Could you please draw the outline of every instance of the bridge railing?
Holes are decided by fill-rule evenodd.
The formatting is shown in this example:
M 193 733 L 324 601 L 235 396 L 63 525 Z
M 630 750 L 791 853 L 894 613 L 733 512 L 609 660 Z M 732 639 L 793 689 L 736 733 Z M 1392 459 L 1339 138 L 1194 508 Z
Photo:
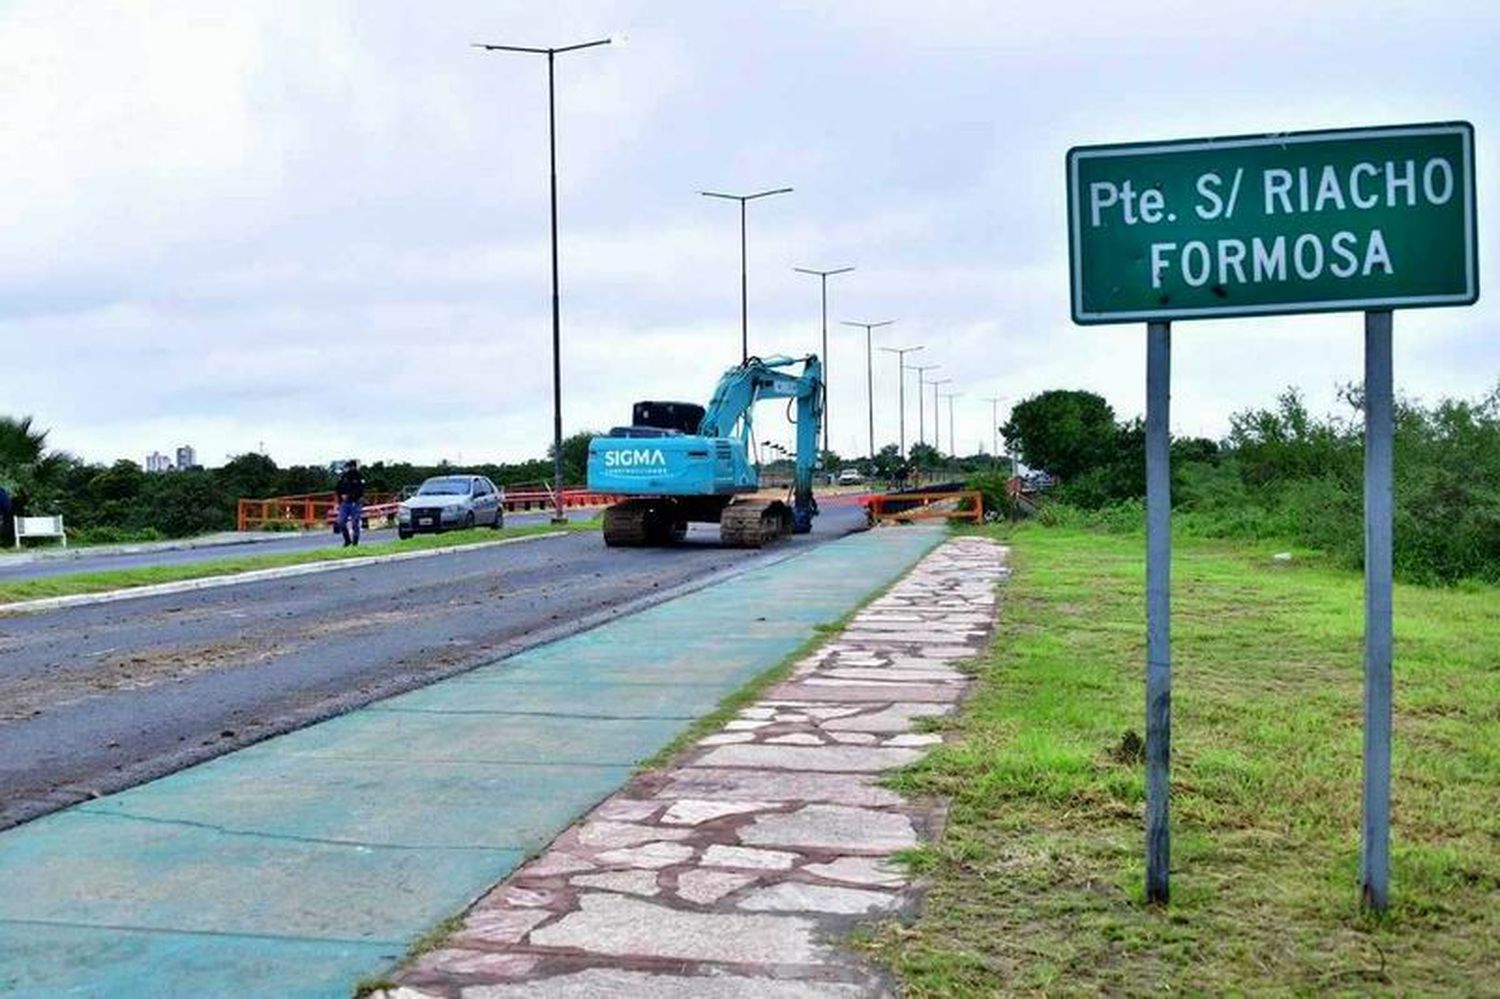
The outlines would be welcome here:
M 983 494 L 976 490 L 947 490 L 923 492 L 918 491 L 870 495 L 865 502 L 871 523 L 903 523 L 927 520 L 966 520 L 981 525 L 984 521 Z
M 291 495 L 258 499 L 240 499 L 237 510 L 237 527 L 239 531 L 300 529 L 305 530 L 325 527 L 334 522 L 337 516 L 337 501 L 334 492 Z M 394 520 L 399 499 L 391 494 L 373 494 L 367 497 L 363 505 L 362 520 L 366 525 L 377 522 Z
M 544 486 L 535 487 L 523 486 L 519 487 L 508 487 L 503 490 L 503 502 L 506 512 L 546 511 L 555 508 L 554 494 L 551 488 Z M 562 494 L 562 504 L 565 509 L 597 508 L 610 505 L 628 498 L 622 495 L 595 492 L 582 487 L 563 489 Z
M 329 492 L 238 500 L 237 529 L 243 531 L 289 529 L 312 529 L 326 526 L 337 520 L 336 494 Z M 545 486 L 525 486 L 502 489 L 505 512 L 547 511 L 555 508 L 553 491 Z M 629 497 L 596 492 L 580 487 L 564 489 L 562 495 L 564 509 L 587 509 L 604 507 Z M 363 507 L 362 518 L 366 525 L 395 519 L 400 498 L 391 494 L 373 494 L 367 497 Z

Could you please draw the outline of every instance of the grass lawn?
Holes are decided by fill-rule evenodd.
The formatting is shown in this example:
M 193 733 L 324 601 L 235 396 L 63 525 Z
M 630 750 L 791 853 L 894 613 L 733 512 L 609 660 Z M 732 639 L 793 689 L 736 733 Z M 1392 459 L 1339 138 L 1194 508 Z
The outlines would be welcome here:
M 425 549 L 448 548 L 544 534 L 556 531 L 589 531 L 598 529 L 598 520 L 586 520 L 558 526 L 543 524 L 508 527 L 497 530 L 486 528 L 454 531 L 435 535 L 419 535 L 406 541 L 363 548 L 345 548 L 333 545 L 325 549 L 267 555 L 241 555 L 195 563 L 81 573 L 0 583 L 0 607 L 15 602 L 50 597 L 101 592 L 289 566 L 393 554 Z
M 1383 920 L 1361 916 L 1357 903 L 1362 717 L 1362 577 L 1305 559 L 1277 566 L 1263 550 L 1178 538 L 1174 558 L 1173 898 L 1165 912 L 1142 904 L 1143 765 L 1121 747 L 1126 730 L 1141 734 L 1144 696 L 1144 538 L 1027 526 L 1010 535 L 1015 575 L 1003 592 L 999 634 L 953 742 L 895 780 L 902 791 L 949 796 L 953 806 L 943 842 L 917 850 L 910 858 L 935 884 L 915 925 L 884 924 L 861 942 L 895 969 L 912 995 L 980 995 L 1004 992 L 1330 992 L 1500 994 L 1500 589 L 1397 587 L 1392 910 Z

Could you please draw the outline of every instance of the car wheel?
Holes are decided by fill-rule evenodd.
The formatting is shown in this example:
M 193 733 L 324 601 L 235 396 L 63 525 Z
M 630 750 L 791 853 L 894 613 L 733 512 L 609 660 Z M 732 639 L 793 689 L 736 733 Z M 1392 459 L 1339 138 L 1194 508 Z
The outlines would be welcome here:
M 503 528 L 503 513 L 501 510 L 497 509 L 494 516 L 492 527 L 497 530 Z
M 466 513 L 463 523 L 463 527 L 465 530 L 472 529 L 475 525 L 475 517 L 473 512 L 471 511 Z
M 401 540 L 409 540 L 413 535 L 413 531 L 398 528 L 398 538 Z

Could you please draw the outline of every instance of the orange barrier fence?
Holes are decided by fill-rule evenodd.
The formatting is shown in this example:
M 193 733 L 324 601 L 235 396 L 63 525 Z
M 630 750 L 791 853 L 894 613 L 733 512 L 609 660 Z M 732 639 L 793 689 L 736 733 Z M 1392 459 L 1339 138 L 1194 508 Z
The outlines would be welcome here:
M 237 527 L 239 531 L 318 528 L 333 523 L 337 516 L 336 494 L 329 492 L 256 499 L 238 500 Z M 502 502 L 506 512 L 545 511 L 555 507 L 552 491 L 545 489 L 521 489 L 512 491 L 502 490 Z M 562 496 L 564 509 L 598 508 L 618 502 L 629 497 L 593 492 L 583 488 L 564 489 Z M 362 519 L 365 524 L 395 520 L 399 499 L 396 495 L 370 495 L 363 504 Z
M 983 496 L 979 491 L 877 494 L 869 496 L 865 502 L 871 523 L 894 522 L 903 523 L 927 520 L 967 520 L 980 525 L 984 521 Z
M 237 526 L 238 531 L 289 529 L 311 529 L 325 527 L 337 518 L 336 494 L 330 492 L 256 499 L 242 499 L 238 501 Z M 372 522 L 395 519 L 398 498 L 390 495 L 374 495 L 367 497 L 362 510 L 362 521 L 367 525 Z
M 506 512 L 521 512 L 533 510 L 549 510 L 555 508 L 554 495 L 550 489 L 503 490 L 503 504 Z M 585 488 L 563 489 L 562 500 L 564 509 L 600 507 L 606 506 L 629 498 L 625 496 L 593 492 Z

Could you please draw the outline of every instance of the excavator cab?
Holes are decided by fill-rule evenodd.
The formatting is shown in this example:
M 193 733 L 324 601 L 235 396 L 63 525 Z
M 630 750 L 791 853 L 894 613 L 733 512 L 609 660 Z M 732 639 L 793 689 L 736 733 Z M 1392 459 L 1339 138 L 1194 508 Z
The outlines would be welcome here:
M 677 402 L 644 401 L 633 404 L 631 430 L 644 429 L 654 429 L 685 434 L 697 434 L 706 411 L 704 406 L 691 403 Z

